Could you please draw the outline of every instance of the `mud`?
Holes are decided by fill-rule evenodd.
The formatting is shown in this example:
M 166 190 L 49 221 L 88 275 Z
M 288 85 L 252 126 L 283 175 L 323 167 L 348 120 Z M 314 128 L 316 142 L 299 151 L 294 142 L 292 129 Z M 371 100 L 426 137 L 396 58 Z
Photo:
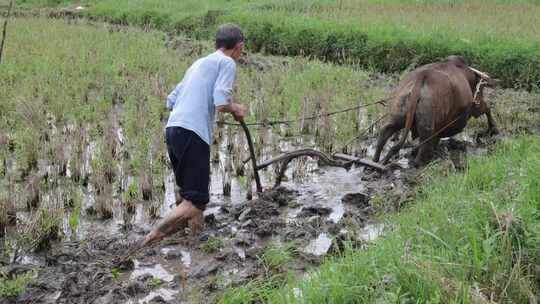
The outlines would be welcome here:
M 407 168 L 408 158 L 412 158 L 411 145 L 402 152 L 398 165 L 388 172 L 381 173 L 360 167 L 347 171 L 343 168 L 319 167 L 314 160 L 300 181 L 294 178 L 295 164 L 285 173 L 290 177 L 277 189 L 268 189 L 253 200 L 245 200 L 246 189 L 234 178 L 230 196 L 223 196 L 220 186 L 220 167 L 213 168 L 212 199 L 204 215 L 206 227 L 202 233 L 193 236 L 189 231 L 182 231 L 152 248 L 148 248 L 122 263 L 118 263 L 130 246 L 148 232 L 154 223 L 145 216 L 143 206 L 138 206 L 128 230 L 118 213 L 114 212 L 112 220 L 104 221 L 88 218 L 83 220 L 71 241 L 54 243 L 51 250 L 38 253 L 24 252 L 3 261 L 1 271 L 11 276 L 31 271 L 35 272 L 35 278 L 24 293 L 15 299 L 1 299 L 1 303 L 213 303 L 226 288 L 242 285 L 256 278 L 265 278 L 268 274 L 261 258 L 270 244 L 293 242 L 299 252 L 288 266 L 289 270 L 300 274 L 310 267 L 319 263 L 327 256 L 339 252 L 345 242 L 362 243 L 371 242 L 384 235 L 389 226 L 374 221 L 375 212 L 382 208 L 374 202 L 395 210 L 407 202 L 409 190 L 414 184 L 417 169 Z M 448 160 L 457 168 L 462 167 L 465 153 L 486 153 L 485 145 L 465 135 L 461 140 L 442 140 L 437 155 Z M 162 217 L 174 204 L 174 181 L 170 171 L 165 178 L 165 191 L 159 213 Z M 272 172 L 262 172 L 264 185 L 271 185 Z M 85 205 L 92 206 L 92 189 L 83 190 L 88 200 Z M 374 139 L 364 149 L 369 156 Z
M 253 279 L 266 278 L 269 274 L 262 257 L 272 244 L 293 244 L 298 252 L 287 266 L 288 270 L 301 274 L 330 255 L 338 253 L 346 242 L 360 245 L 375 241 L 392 228 L 391 223 L 378 223 L 375 214 L 400 209 L 410 201 L 410 189 L 416 186 L 420 171 L 409 166 L 415 142 L 407 144 L 387 173 L 380 173 L 360 166 L 347 171 L 342 168 L 322 167 L 312 160 L 296 160 L 291 163 L 281 188 L 269 189 L 274 180 L 273 167 L 260 173 L 267 190 L 250 201 L 246 199 L 250 191 L 246 168 L 239 177 L 233 177 L 232 155 L 241 160 L 246 158 L 245 143 L 239 130 L 221 130 L 214 146 L 211 185 L 211 202 L 204 214 L 206 229 L 196 236 L 184 230 L 151 248 L 146 249 L 122 263 L 118 263 L 131 245 L 146 234 L 159 218 L 164 216 L 175 203 L 175 187 L 172 172 L 165 168 L 159 187 L 163 184 L 163 193 L 147 194 L 148 201 L 133 200 L 127 207 L 120 204 L 120 191 L 140 181 L 123 170 L 127 156 L 120 158 L 117 176 L 120 180 L 112 191 L 110 220 L 96 219 L 97 188 L 90 181 L 73 191 L 82 199 L 80 223 L 73 229 L 67 220 L 74 211 L 67 206 L 62 231 L 64 241 L 51 243 L 51 249 L 37 253 L 8 247 L 18 230 L 8 231 L 0 256 L 0 271 L 11 277 L 32 271 L 35 277 L 24 293 L 15 299 L 0 299 L 0 304 L 9 303 L 213 303 L 226 288 L 242 285 Z M 500 138 L 482 137 L 479 130 L 485 125 L 481 122 L 478 128 L 470 128 L 453 139 L 442 140 L 436 152 L 436 161 L 443 162 L 458 171 L 465 167 L 467 155 L 487 153 L 494 142 Z M 315 140 L 308 136 L 284 140 L 278 134 L 286 131 L 259 130 L 260 162 L 282 152 L 314 146 Z M 67 165 L 67 179 L 78 173 L 84 181 L 93 175 L 91 161 L 98 148 L 98 143 L 83 139 L 82 144 L 80 174 Z M 174 39 L 170 37 L 166 45 L 177 50 L 187 49 L 190 56 L 198 54 L 203 47 L 194 41 Z M 369 83 L 388 91 L 397 81 L 396 76 L 374 75 Z M 118 155 L 124 155 L 122 126 L 112 118 L 113 137 Z M 506 117 L 503 102 L 518 93 L 503 91 L 495 95 L 491 90 L 490 98 L 496 100 L 498 115 Z M 368 139 L 358 145 L 359 157 L 373 157 L 375 134 L 371 134 Z M 54 197 L 51 193 L 34 193 L 28 190 L 29 205 L 41 204 Z M 252 55 L 243 63 L 255 65 L 258 70 L 267 69 L 273 62 Z M 21 227 L 36 214 L 27 210 L 18 210 L 16 216 Z M 538 122 L 527 124 L 516 117 L 516 125 L 527 132 L 538 132 Z M 52 165 L 38 164 L 49 180 L 58 175 Z M 523 102 L 521 110 L 537 113 L 539 107 Z M 504 134 L 512 134 L 514 126 L 509 123 L 500 126 Z M 0 136 L 0 141 L 5 141 L 8 136 Z

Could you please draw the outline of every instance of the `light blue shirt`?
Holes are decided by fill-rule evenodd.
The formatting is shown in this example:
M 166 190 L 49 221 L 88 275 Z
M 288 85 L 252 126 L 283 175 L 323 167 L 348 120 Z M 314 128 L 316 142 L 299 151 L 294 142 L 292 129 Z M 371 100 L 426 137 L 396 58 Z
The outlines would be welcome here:
M 196 61 L 186 72 L 183 79 L 168 96 L 166 103 L 168 109 L 172 110 L 166 127 L 173 127 L 178 126 L 192 131 L 208 144 L 211 145 L 212 134 L 215 118 L 215 107 L 228 104 L 232 95 L 236 74 L 236 65 L 233 59 L 227 56 L 219 50 Z

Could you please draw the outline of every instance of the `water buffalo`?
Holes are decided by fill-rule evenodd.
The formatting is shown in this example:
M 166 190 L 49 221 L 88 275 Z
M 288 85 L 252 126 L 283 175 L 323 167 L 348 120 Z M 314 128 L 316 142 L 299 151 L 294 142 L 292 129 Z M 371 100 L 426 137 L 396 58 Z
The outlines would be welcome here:
M 401 149 L 411 130 L 413 139 L 418 137 L 420 141 L 419 149 L 415 161 L 415 165 L 423 165 L 431 159 L 433 150 L 441 138 L 453 136 L 463 130 L 471 116 L 477 118 L 483 114 L 487 116 L 489 134 L 498 134 L 490 109 L 483 99 L 483 90 L 485 86 L 493 87 L 497 81 L 486 74 L 468 66 L 464 58 L 459 56 L 450 56 L 446 60 L 422 66 L 405 75 L 394 92 L 390 105 L 387 122 L 380 133 L 378 138 L 374 161 L 378 162 L 384 146 L 389 138 L 397 132 L 403 129 L 401 138 L 397 144 L 392 147 L 383 160 L 384 164 Z

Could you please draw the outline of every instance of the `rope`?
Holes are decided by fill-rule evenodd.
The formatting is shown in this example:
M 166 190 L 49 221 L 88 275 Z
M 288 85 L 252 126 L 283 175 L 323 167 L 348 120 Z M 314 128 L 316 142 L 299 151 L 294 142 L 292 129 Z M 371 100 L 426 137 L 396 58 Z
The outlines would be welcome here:
M 360 138 L 366 135 L 366 133 L 386 117 L 388 116 L 388 113 L 386 113 L 382 115 L 374 121 L 368 127 L 363 129 L 361 133 L 348 141 L 342 146 L 340 150 L 344 150 L 346 148 L 354 142 Z
M 247 126 L 269 126 L 281 124 L 288 124 L 302 121 L 303 120 L 309 120 L 318 118 L 323 117 L 333 116 L 334 115 L 352 111 L 362 108 L 378 104 L 386 105 L 384 104 L 393 97 L 389 97 L 391 98 L 382 99 L 372 103 L 359 105 L 332 112 L 325 113 L 302 118 L 293 120 L 280 120 L 260 122 L 253 122 L 244 124 Z M 241 124 L 237 123 L 221 121 L 218 121 L 217 124 L 224 125 L 241 126 Z
M 436 136 L 437 136 L 453 124 L 458 120 L 464 117 L 469 113 L 465 112 L 461 115 L 460 115 L 453 120 L 448 124 L 442 128 L 422 142 L 416 147 L 412 150 L 415 151 L 417 150 L 432 139 Z M 479 106 L 480 102 L 481 102 L 478 98 L 478 94 L 479 94 L 481 90 L 481 86 L 487 84 L 487 80 L 486 82 L 483 78 L 478 82 L 473 98 L 473 105 L 478 106 Z
M 482 89 L 481 86 L 487 84 L 487 80 L 486 82 L 482 77 L 481 79 L 478 83 L 476 87 L 476 89 L 473 97 L 473 101 L 474 105 L 478 106 L 480 104 L 480 100 L 478 100 L 478 95 Z
M 448 124 L 442 128 L 440 129 L 425 140 L 423 141 L 417 146 L 412 150 L 415 151 L 417 150 L 425 144 L 441 133 L 453 124 L 458 120 L 468 114 L 469 113 L 465 112 L 461 115 L 460 115 L 453 120 Z

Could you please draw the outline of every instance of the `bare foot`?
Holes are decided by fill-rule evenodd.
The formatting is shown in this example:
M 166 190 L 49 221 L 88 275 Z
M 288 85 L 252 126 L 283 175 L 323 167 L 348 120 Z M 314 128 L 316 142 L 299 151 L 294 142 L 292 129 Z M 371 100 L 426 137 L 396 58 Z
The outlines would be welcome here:
M 194 206 L 190 201 L 184 200 L 181 204 L 177 206 L 172 210 L 169 213 L 158 225 L 155 229 L 146 236 L 143 242 L 143 246 L 149 245 L 162 239 L 167 236 L 172 234 L 189 225 L 197 225 L 202 222 L 202 211 Z
M 192 235 L 196 235 L 202 231 L 204 224 L 204 220 L 203 213 L 202 211 L 189 219 L 188 223 L 189 229 L 190 227 L 190 232 Z

